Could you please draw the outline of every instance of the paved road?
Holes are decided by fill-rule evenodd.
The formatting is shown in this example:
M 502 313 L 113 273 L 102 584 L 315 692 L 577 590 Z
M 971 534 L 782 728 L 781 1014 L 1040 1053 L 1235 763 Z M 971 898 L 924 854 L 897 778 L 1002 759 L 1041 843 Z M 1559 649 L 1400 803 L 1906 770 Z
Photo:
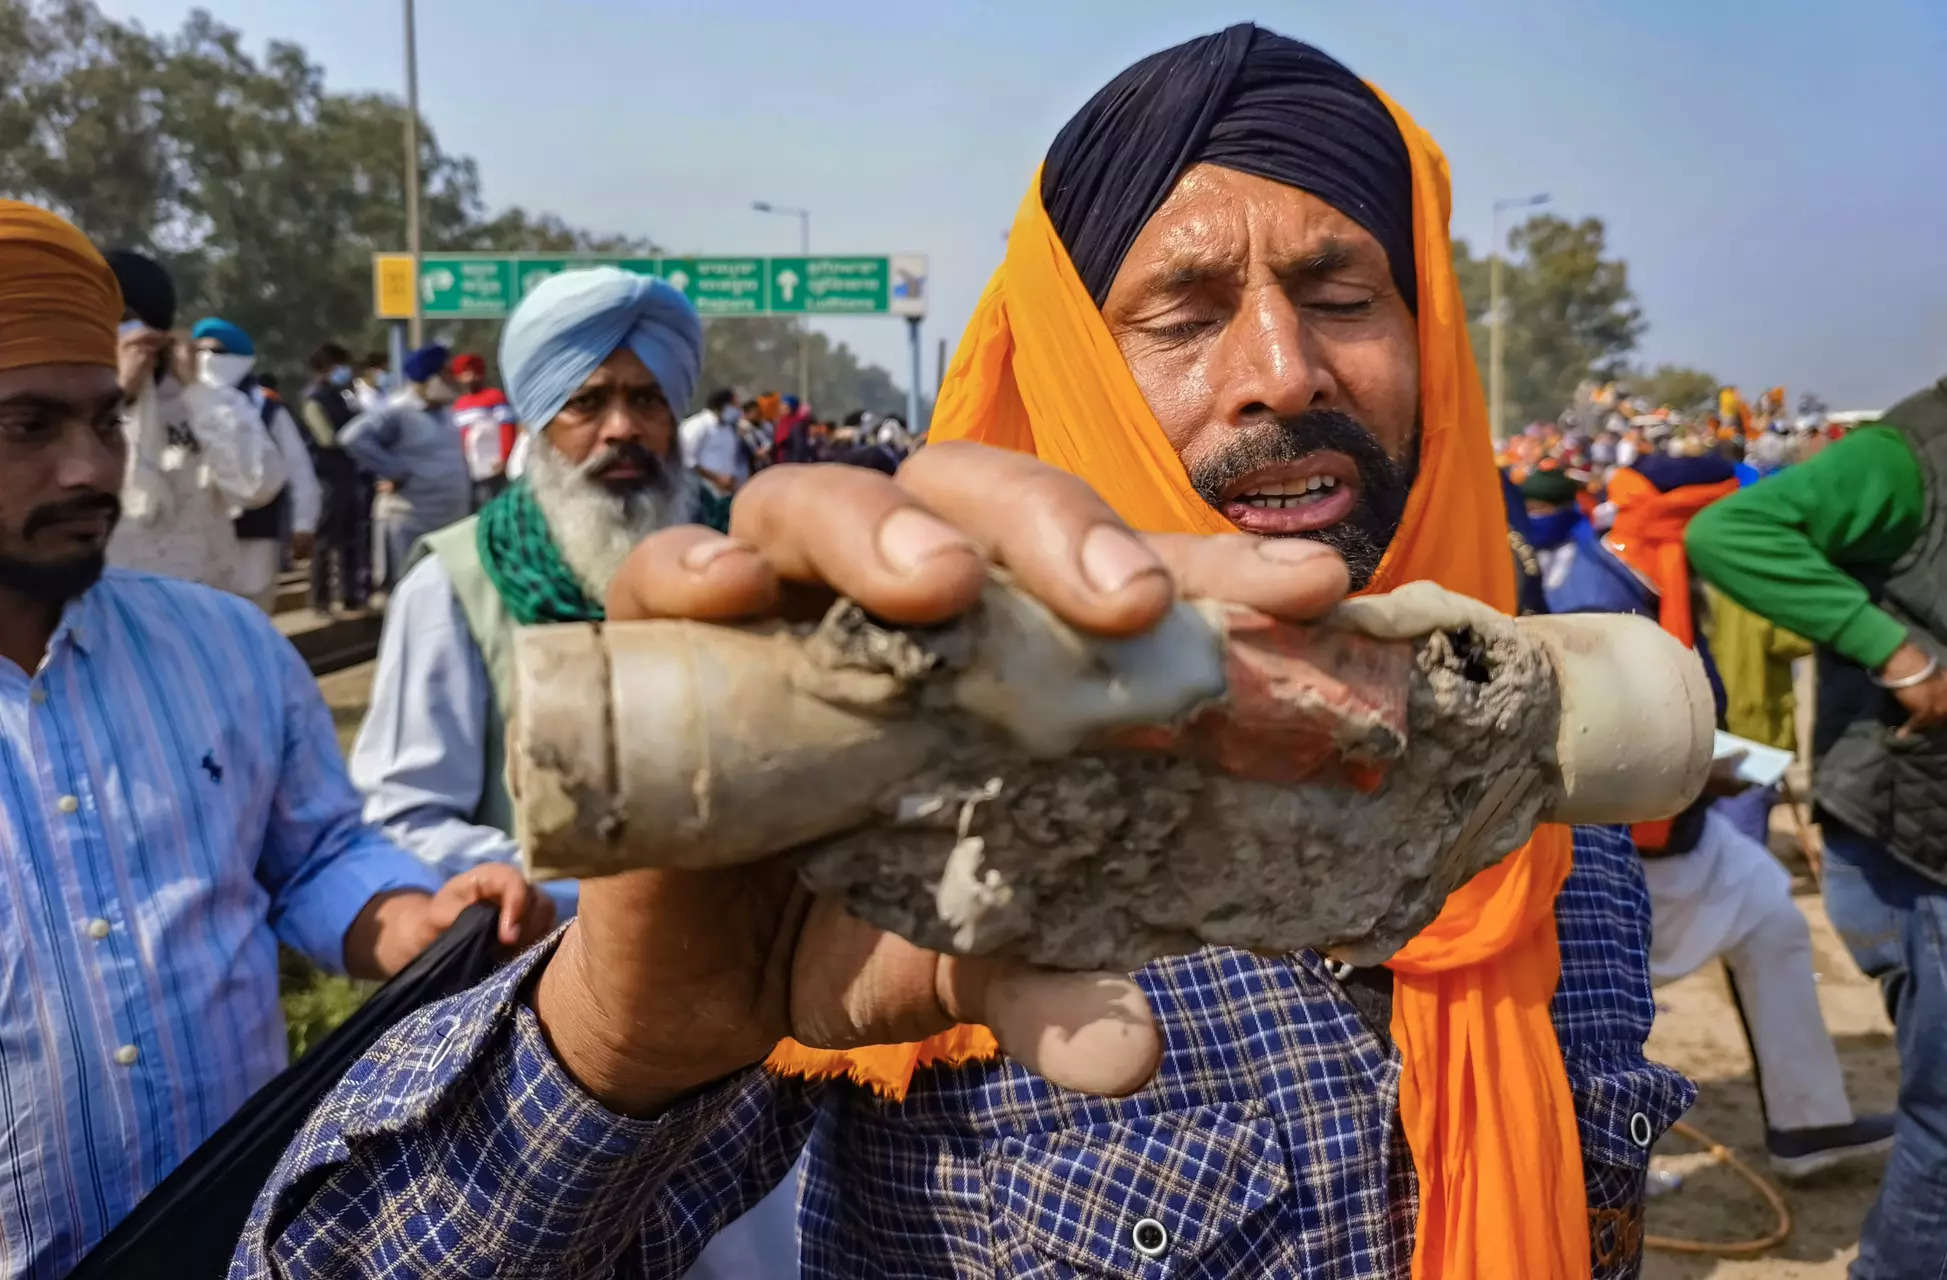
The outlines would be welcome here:
M 376 663 L 368 661 L 351 666 L 319 678 L 318 683 L 336 723 L 341 749 L 348 753 L 366 709 L 370 686 Z

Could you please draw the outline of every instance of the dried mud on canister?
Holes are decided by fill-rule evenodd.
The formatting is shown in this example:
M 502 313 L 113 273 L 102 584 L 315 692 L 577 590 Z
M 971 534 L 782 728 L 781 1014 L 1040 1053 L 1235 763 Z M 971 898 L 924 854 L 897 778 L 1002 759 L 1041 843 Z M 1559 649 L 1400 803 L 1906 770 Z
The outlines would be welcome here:
M 855 915 L 925 946 L 966 954 L 1004 952 L 1063 968 L 1123 969 L 1210 942 L 1273 951 L 1317 946 L 1360 964 L 1387 958 L 1432 919 L 1453 889 L 1524 842 L 1539 822 L 1629 822 L 1674 814 L 1700 791 L 1711 754 L 1712 702 L 1697 658 L 1647 619 L 1609 615 L 1514 619 L 1427 583 L 1346 603 L 1316 625 L 1291 625 L 1226 602 L 1184 601 L 1145 635 L 1111 640 L 1074 631 L 997 573 L 974 610 L 944 627 L 888 627 L 842 599 L 818 623 L 733 626 L 674 621 L 527 628 L 516 639 L 517 714 L 508 754 L 525 860 L 536 877 L 597 876 L 645 867 L 719 867 L 789 852 L 812 889 L 841 897 Z

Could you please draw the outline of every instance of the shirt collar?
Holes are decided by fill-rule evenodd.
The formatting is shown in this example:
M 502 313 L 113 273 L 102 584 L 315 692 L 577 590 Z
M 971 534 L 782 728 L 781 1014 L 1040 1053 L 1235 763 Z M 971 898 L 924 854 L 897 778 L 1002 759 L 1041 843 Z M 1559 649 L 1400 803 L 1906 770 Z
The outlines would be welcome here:
M 107 596 L 112 590 L 111 577 L 115 570 L 104 570 L 103 576 L 86 591 L 66 604 L 48 645 L 47 660 L 52 660 L 60 651 L 65 642 L 84 655 L 103 638 L 106 616 Z

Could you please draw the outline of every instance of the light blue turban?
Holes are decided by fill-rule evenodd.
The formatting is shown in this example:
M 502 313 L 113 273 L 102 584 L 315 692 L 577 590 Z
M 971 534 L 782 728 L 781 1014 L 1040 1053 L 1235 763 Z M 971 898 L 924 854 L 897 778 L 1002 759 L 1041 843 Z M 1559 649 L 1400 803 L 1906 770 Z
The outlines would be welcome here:
M 199 321 L 192 330 L 192 340 L 213 339 L 222 345 L 228 353 L 240 355 L 255 355 L 254 344 L 246 332 L 234 324 L 218 317 L 208 317 Z
M 546 280 L 523 298 L 503 328 L 499 362 L 507 393 L 523 425 L 537 431 L 547 425 L 594 371 L 615 351 L 627 345 L 657 379 L 674 413 L 681 414 L 688 405 L 700 373 L 702 331 L 697 312 L 682 292 L 661 279 L 604 266 L 561 273 Z

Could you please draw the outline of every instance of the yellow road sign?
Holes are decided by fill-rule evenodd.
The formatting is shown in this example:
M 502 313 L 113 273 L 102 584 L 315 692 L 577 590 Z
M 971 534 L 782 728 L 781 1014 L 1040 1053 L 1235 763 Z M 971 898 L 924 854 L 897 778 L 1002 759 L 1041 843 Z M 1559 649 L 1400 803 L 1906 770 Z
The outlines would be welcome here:
M 412 257 L 406 254 L 375 254 L 373 259 L 375 314 L 380 319 L 410 319 L 413 307 L 414 275 Z

